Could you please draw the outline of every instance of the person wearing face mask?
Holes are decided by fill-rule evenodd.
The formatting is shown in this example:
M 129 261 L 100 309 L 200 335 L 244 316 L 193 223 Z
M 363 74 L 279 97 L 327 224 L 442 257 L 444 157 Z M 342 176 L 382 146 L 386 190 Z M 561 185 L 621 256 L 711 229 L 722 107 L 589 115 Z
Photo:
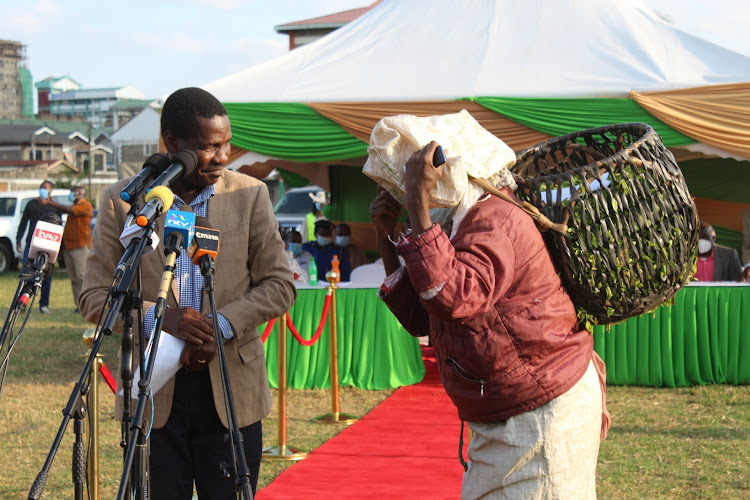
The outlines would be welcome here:
M 701 222 L 699 234 L 698 251 L 698 257 L 695 278 L 699 281 L 739 281 L 743 270 L 737 250 L 727 247 L 715 244 L 716 234 L 712 226 L 706 222 Z
M 51 206 L 60 212 L 67 213 L 68 217 L 65 225 L 62 244 L 65 263 L 69 278 L 70 277 L 74 300 L 76 306 L 74 313 L 79 313 L 78 301 L 86 268 L 86 259 L 91 246 L 91 231 L 90 227 L 93 210 L 91 203 L 86 199 L 86 190 L 81 186 L 74 186 L 69 194 L 69 200 L 74 204 L 69 206 L 58 204 L 53 199 L 43 200 L 44 204 Z
M 319 191 L 314 194 L 312 193 L 308 193 L 313 202 L 311 212 L 306 217 L 306 225 L 307 241 L 316 241 L 315 232 L 315 223 L 320 220 L 327 220 L 323 213 L 323 209 L 326 205 L 326 195 L 324 191 Z
M 50 205 L 49 203 L 53 189 L 53 185 L 51 181 L 45 179 L 40 186 L 39 191 L 39 197 L 29 201 L 24 209 L 16 238 L 16 243 L 17 249 L 20 253 L 22 247 L 21 242 L 25 232 L 26 234 L 26 238 L 23 256 L 24 265 L 28 259 L 29 248 L 35 227 L 40 218 L 45 214 L 49 212 L 58 212 L 55 207 Z M 49 300 L 53 273 L 51 271 L 42 282 L 39 304 L 41 314 L 47 314 L 50 312 L 49 305 Z M 28 226 L 28 232 L 26 232 Z
M 319 277 L 324 278 L 326 273 L 332 269 L 332 260 L 335 254 L 338 258 L 340 263 L 339 267 L 341 275 L 341 281 L 350 281 L 351 269 L 351 265 L 348 256 L 347 249 L 339 247 L 333 244 L 333 239 L 334 225 L 329 221 L 324 219 L 316 222 L 314 229 L 315 241 L 303 244 L 303 249 L 311 254 L 315 260 Z
M 335 244 L 338 246 L 347 250 L 349 262 L 351 265 L 351 269 L 353 270 L 360 266 L 368 263 L 368 260 L 363 250 L 355 245 L 351 244 L 351 231 L 350 226 L 344 223 L 341 223 L 335 226 Z
M 309 264 L 313 257 L 308 251 L 303 250 L 302 237 L 301 233 L 293 229 L 287 234 L 287 249 L 292 255 L 294 262 L 290 262 L 290 267 L 295 275 L 295 282 L 308 282 L 308 270 Z M 298 267 L 298 272 L 294 269 Z

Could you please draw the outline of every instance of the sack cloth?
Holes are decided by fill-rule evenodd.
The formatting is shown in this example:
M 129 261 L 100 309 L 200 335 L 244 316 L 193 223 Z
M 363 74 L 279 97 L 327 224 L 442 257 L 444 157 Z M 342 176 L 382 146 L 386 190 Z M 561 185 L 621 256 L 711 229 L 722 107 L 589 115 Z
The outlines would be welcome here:
M 412 155 L 434 140 L 443 147 L 446 158 L 443 177 L 436 184 L 429 199 L 431 208 L 457 206 L 469 189 L 469 175 L 477 178 L 486 179 L 499 188 L 509 186 L 515 191 L 516 185 L 508 168 L 515 163 L 515 153 L 501 140 L 482 127 L 465 109 L 458 113 L 425 117 L 409 115 L 400 115 L 385 117 L 376 124 L 371 134 L 367 160 L 363 168 L 363 173 L 384 187 L 401 205 L 405 207 L 405 164 Z

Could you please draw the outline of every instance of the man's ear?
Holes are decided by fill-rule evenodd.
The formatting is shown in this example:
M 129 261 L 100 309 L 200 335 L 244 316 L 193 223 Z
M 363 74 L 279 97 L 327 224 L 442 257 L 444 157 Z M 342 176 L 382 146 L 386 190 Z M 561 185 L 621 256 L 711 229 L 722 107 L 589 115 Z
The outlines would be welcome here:
M 174 154 L 177 150 L 176 143 L 177 139 L 175 135 L 172 130 L 167 130 L 163 132 L 162 137 L 165 147 L 170 154 Z

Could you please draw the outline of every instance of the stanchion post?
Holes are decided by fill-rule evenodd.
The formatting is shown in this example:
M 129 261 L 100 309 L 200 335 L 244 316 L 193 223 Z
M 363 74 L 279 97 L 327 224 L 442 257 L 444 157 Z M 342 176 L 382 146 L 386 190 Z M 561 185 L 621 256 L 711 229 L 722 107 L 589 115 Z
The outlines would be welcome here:
M 100 471 L 99 432 L 98 371 L 103 362 L 101 356 L 97 355 L 95 362 L 89 375 L 89 389 L 86 398 L 86 405 L 88 409 L 89 422 L 88 431 L 89 436 L 87 440 L 90 444 L 87 455 L 87 476 L 89 495 L 90 500 L 99 500 L 100 488 L 100 483 L 99 479 Z M 83 332 L 83 342 L 90 349 L 86 356 L 87 358 L 90 354 L 95 336 L 95 329 L 89 328 Z
M 332 395 L 332 412 L 324 415 L 313 418 L 313 422 L 330 424 L 341 423 L 349 425 L 358 420 L 358 417 L 340 412 L 339 399 L 338 351 L 337 344 L 337 325 L 336 292 L 337 288 L 335 283 L 338 281 L 338 273 L 332 270 L 326 273 L 326 278 L 329 283 L 329 290 L 331 297 L 329 316 L 330 358 L 330 372 Z
M 287 328 L 286 313 L 279 318 L 278 325 L 278 446 L 264 451 L 262 457 L 265 460 L 300 460 L 306 457 L 307 453 L 296 448 L 286 445 L 287 431 L 287 368 L 286 364 L 287 350 L 286 340 L 287 332 Z

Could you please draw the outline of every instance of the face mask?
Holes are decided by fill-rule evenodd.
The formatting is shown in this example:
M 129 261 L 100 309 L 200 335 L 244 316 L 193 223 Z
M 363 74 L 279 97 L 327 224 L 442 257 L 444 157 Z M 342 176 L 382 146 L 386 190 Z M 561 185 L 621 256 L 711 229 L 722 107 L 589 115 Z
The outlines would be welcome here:
M 70 202 L 74 202 L 75 198 L 75 194 L 72 192 L 71 191 L 68 195 L 68 199 Z
M 323 205 L 321 203 L 315 202 L 315 206 L 316 210 L 321 211 L 323 207 Z
M 711 240 L 705 239 L 699 239 L 698 246 L 698 253 L 701 254 L 706 254 L 710 252 L 712 248 L 713 244 Z
M 45 188 L 40 188 L 39 190 L 39 194 L 40 198 L 44 199 L 48 198 L 49 194 L 49 191 Z
M 321 237 L 323 236 L 317 236 L 316 239 L 318 245 L 322 246 L 326 246 L 330 244 L 332 240 L 330 239 L 332 238 Z
M 344 247 L 349 245 L 351 238 L 348 236 L 336 236 L 336 245 L 341 246 L 339 247 Z
M 302 251 L 302 243 L 289 243 L 288 245 L 288 249 L 292 252 L 293 256 L 299 256 Z

